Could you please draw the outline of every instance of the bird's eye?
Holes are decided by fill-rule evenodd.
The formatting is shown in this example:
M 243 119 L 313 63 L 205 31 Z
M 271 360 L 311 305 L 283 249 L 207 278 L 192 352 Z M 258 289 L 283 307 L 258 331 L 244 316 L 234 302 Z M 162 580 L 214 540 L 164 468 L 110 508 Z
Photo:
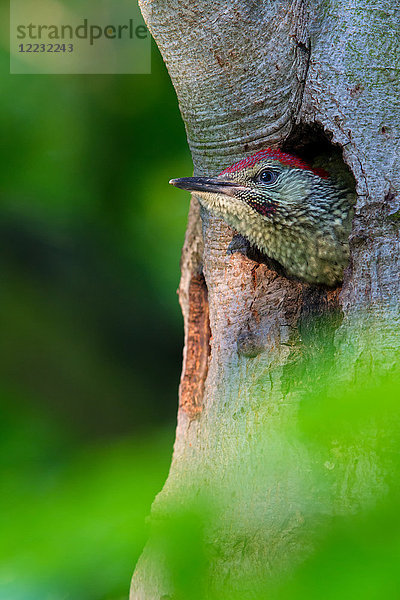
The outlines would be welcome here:
M 278 176 L 278 175 L 275 171 L 269 170 L 264 170 L 259 173 L 258 178 L 259 181 L 265 184 L 271 184 L 275 182 Z

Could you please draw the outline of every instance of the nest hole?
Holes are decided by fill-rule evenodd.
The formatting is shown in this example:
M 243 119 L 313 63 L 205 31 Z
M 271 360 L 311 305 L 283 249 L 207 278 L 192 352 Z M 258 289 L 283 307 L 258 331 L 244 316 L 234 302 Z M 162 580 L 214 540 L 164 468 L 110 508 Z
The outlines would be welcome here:
M 356 183 L 352 172 L 343 159 L 343 148 L 332 141 L 333 135 L 317 123 L 307 124 L 299 123 L 292 131 L 281 147 L 282 151 L 296 155 L 304 160 L 314 168 L 321 168 L 325 170 L 333 177 L 335 177 L 342 181 L 346 186 L 355 191 Z

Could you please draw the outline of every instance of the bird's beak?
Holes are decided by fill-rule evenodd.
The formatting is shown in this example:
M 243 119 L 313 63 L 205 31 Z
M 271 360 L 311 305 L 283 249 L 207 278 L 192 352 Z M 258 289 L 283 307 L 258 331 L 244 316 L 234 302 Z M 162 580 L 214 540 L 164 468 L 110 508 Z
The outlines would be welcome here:
M 235 196 L 237 191 L 243 187 L 237 184 L 237 183 L 217 178 L 195 177 L 187 177 L 185 178 L 172 179 L 168 182 L 178 188 L 190 191 L 197 192 L 221 194 L 231 196 Z

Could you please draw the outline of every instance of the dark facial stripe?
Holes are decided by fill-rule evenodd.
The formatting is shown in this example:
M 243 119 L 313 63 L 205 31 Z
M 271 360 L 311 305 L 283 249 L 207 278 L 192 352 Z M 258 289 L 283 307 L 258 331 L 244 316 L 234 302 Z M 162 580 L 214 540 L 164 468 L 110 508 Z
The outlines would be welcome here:
M 247 204 L 250 206 L 260 214 L 264 216 L 270 216 L 276 213 L 277 209 L 277 204 L 272 202 L 265 203 L 263 202 L 257 202 L 250 200 L 246 200 Z

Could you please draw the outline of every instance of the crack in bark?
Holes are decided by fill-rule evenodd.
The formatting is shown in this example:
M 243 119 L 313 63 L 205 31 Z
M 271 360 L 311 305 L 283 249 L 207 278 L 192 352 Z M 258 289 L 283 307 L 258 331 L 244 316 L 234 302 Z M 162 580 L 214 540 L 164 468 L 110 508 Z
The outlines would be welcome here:
M 297 112 L 297 115 L 301 114 L 303 103 L 304 95 L 306 87 L 306 83 L 311 61 L 311 40 L 312 39 L 308 38 L 308 45 L 298 40 L 294 37 L 296 45 L 305 52 L 307 53 L 307 58 L 303 80 L 300 82 L 302 86 L 300 93 L 299 104 Z
M 180 386 L 180 408 L 186 412 L 191 419 L 196 417 L 202 412 L 204 386 L 207 375 L 210 352 L 210 339 L 211 335 L 209 317 L 208 293 L 204 275 L 196 273 L 191 277 L 188 294 L 188 310 L 187 337 L 184 356 L 184 362 Z

